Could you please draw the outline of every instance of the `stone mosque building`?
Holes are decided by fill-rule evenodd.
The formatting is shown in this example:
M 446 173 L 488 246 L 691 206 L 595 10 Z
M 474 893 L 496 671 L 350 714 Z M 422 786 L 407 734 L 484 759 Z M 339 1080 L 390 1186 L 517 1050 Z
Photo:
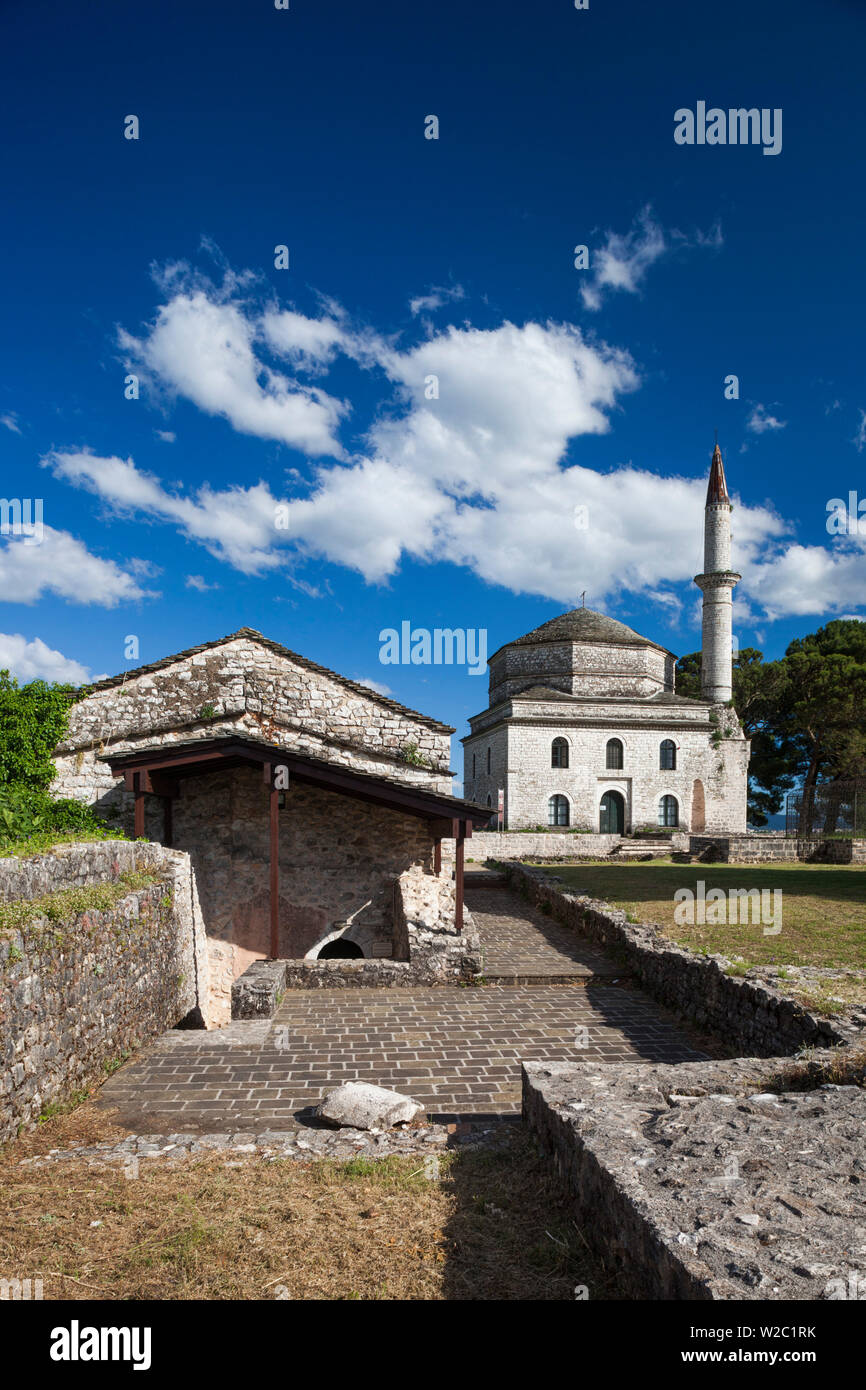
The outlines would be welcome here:
M 658 827 L 695 833 L 733 833 L 745 831 L 749 746 L 732 706 L 732 591 L 740 576 L 731 570 L 731 506 L 718 444 L 711 462 L 704 521 L 704 572 L 694 580 L 703 593 L 702 699 L 683 698 L 675 691 L 675 657 L 670 651 L 620 622 L 586 608 L 573 609 L 503 646 L 489 658 L 489 708 L 469 720 L 471 732 L 464 741 L 464 795 L 500 814 L 502 829 L 551 827 L 617 835 Z

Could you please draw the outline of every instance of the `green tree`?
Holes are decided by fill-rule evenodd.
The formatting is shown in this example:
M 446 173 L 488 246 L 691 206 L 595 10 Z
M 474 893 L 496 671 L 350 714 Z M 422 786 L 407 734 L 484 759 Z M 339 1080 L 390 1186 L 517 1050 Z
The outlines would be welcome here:
M 51 754 L 66 732 L 69 708 L 76 695 L 74 686 L 35 680 L 21 687 L 6 669 L 0 672 L 0 787 L 16 787 L 46 791 L 55 772 Z
M 764 663 L 762 652 L 753 648 L 742 648 L 733 659 L 733 704 L 746 738 L 751 741 L 748 794 L 748 816 L 752 825 L 766 825 L 769 816 L 781 811 L 785 796 L 795 785 L 800 751 L 792 736 L 781 729 L 783 701 L 787 687 L 783 662 Z M 689 698 L 701 699 L 701 652 L 695 652 L 681 658 L 677 665 L 676 691 Z

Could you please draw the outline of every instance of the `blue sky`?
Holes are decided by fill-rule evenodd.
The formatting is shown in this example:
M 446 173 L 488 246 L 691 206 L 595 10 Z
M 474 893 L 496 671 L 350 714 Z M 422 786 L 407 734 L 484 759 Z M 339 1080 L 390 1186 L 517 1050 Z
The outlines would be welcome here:
M 863 349 L 863 61 L 866 9 L 852 2 L 695 5 L 694 0 L 501 3 L 293 0 L 287 12 L 267 3 L 5 4 L 0 15 L 3 122 L 1 489 L 6 498 L 43 499 L 43 542 L 0 536 L 0 661 L 22 676 L 77 679 L 119 671 L 249 625 L 349 677 L 376 681 L 397 699 L 458 726 L 486 704 L 486 679 L 452 666 L 382 666 L 379 633 L 388 627 L 487 629 L 487 652 L 580 601 L 610 613 L 681 654 L 699 646 L 700 509 L 716 428 L 734 498 L 737 640 L 773 655 L 835 615 L 866 615 L 866 534 L 828 535 L 829 499 L 866 496 Z M 782 146 L 676 144 L 674 112 L 698 105 L 782 110 Z M 126 116 L 139 117 L 139 139 L 123 138 Z M 588 246 L 589 268 L 575 269 L 575 246 Z M 274 268 L 278 245 L 289 246 L 289 269 Z M 128 636 L 138 637 L 138 663 L 124 659 Z M 425 139 L 427 116 L 439 118 L 439 139 Z M 139 378 L 138 400 L 123 394 L 130 373 Z M 731 373 L 740 397 L 724 398 Z

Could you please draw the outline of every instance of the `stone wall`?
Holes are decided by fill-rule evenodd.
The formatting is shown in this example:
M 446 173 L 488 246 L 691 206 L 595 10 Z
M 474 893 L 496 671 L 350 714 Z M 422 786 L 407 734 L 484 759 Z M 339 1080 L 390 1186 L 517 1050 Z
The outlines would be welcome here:
M 575 1222 L 592 1249 L 601 1257 L 618 1299 L 695 1301 L 844 1299 L 849 1296 L 849 1276 L 863 1267 L 850 1235 L 865 1225 L 866 1201 L 860 1176 L 866 1100 L 861 1084 L 837 1084 L 842 1059 L 837 1054 L 818 1054 L 808 1068 L 816 1073 L 810 1087 L 801 1074 L 804 1068 L 785 1059 L 712 1061 L 674 1065 L 632 1064 L 615 1066 L 549 1062 L 523 1064 L 523 1113 L 576 1201 Z
M 618 835 L 515 832 L 475 831 L 471 839 L 465 843 L 467 852 L 476 862 L 491 859 L 498 861 L 521 860 L 552 860 L 607 857 L 621 840 Z
M 691 836 L 689 842 L 689 849 L 693 856 L 704 862 L 734 862 L 741 863 L 806 861 L 845 864 L 866 864 L 866 839 L 833 839 L 800 841 L 777 834 L 764 833 L 738 836 Z
M 440 880 L 433 873 L 433 843 L 428 823 L 415 817 L 293 781 L 280 817 L 279 957 L 298 961 L 315 957 L 326 942 L 342 937 L 360 947 L 365 958 L 391 958 L 394 948 L 393 883 L 407 868 L 437 901 L 451 891 L 449 865 L 444 861 Z M 184 779 L 174 809 L 174 846 L 188 852 L 195 871 L 209 942 L 213 994 L 224 1019 L 228 1017 L 232 984 L 256 958 L 270 956 L 269 848 L 268 795 L 259 773 L 253 768 L 240 768 Z
M 702 862 L 796 862 L 799 858 L 797 841 L 768 833 L 736 836 L 691 836 L 689 840 L 689 853 Z
M 3 1062 L 0 1068 L 0 1140 L 12 1138 L 20 1125 L 34 1122 L 45 1108 L 102 1078 L 108 1064 L 186 1018 L 192 1023 L 207 1022 L 206 958 L 188 858 L 159 846 L 105 842 L 93 845 L 67 845 L 50 854 L 27 860 L 0 860 L 0 899 L 9 902 L 118 879 L 124 872 L 147 872 L 157 877 L 154 885 L 131 891 L 109 909 L 79 912 L 62 919 L 37 918 L 0 935 L 0 1006 Z
M 701 956 L 666 939 L 657 924 L 629 924 L 625 912 L 599 901 L 566 892 L 542 870 L 509 863 L 503 869 L 513 886 L 526 893 L 532 903 L 549 911 L 554 918 L 609 950 L 617 961 L 651 995 L 704 1033 L 714 1035 L 725 1049 L 738 1054 L 768 1057 L 792 1053 L 803 1047 L 829 1046 L 850 1041 L 860 1032 L 851 1021 L 822 1019 L 768 983 L 726 974 L 730 962 L 720 956 Z

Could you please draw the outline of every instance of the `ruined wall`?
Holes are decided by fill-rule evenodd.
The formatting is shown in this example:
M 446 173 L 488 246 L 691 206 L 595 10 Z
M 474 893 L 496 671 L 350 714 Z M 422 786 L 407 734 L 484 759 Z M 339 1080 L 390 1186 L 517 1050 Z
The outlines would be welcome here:
M 0 1081 L 0 1141 L 13 1137 L 20 1125 L 34 1122 L 49 1104 L 63 1101 L 105 1075 L 105 1066 L 179 1022 L 206 1004 L 205 956 L 201 925 L 197 920 L 188 859 L 157 846 L 108 842 L 96 845 L 66 845 L 56 852 L 30 860 L 0 860 L 0 899 L 10 902 L 116 880 L 125 872 L 144 871 L 155 875 L 155 884 L 132 891 L 106 910 L 70 911 L 69 916 L 49 920 L 44 915 L 0 933 L 0 1015 L 2 1022 Z

